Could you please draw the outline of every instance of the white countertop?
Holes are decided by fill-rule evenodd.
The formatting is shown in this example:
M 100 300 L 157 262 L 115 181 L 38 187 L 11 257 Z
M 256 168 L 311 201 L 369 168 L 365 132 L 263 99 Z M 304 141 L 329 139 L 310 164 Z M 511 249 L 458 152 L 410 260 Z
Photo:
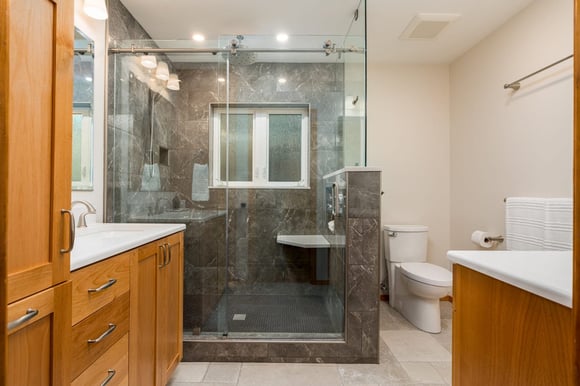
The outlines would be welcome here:
M 474 270 L 565 306 L 572 308 L 572 251 L 471 251 L 448 251 L 447 256 L 452 262 Z
M 136 223 L 93 223 L 84 228 L 76 228 L 75 244 L 71 254 L 70 270 L 73 271 L 107 258 L 140 246 L 147 243 L 186 229 L 184 224 L 156 224 L 150 223 L 146 224 Z

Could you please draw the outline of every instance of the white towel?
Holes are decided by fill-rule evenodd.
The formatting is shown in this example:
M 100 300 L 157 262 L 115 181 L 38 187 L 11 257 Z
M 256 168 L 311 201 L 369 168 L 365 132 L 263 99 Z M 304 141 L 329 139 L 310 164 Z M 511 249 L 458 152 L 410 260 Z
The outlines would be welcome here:
M 161 187 L 159 166 L 156 162 L 155 164 L 143 164 L 141 187 L 140 191 L 159 191 Z
M 544 234 L 543 249 L 548 250 L 572 250 L 572 245 L 573 215 L 572 211 L 573 205 L 571 198 L 546 198 L 545 209 Z
M 209 201 L 209 181 L 208 164 L 200 164 L 194 163 L 192 175 L 192 197 L 191 195 L 193 201 Z
M 521 197 L 511 197 L 506 200 L 505 216 L 506 236 L 506 250 L 543 250 L 545 211 L 545 199 L 541 198 Z

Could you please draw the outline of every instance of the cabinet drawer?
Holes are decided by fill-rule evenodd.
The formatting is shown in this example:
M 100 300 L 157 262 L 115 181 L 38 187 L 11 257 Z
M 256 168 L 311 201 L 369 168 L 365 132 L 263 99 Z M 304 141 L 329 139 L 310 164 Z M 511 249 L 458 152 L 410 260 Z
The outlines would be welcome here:
M 118 385 L 128 385 L 128 334 L 126 334 L 120 339 L 100 357 L 79 376 L 71 383 L 72 386 L 101 385 L 109 378 L 107 386 Z
M 131 251 L 80 269 L 71 273 L 71 278 L 73 283 L 72 296 L 72 325 L 76 324 L 91 314 L 98 309 L 111 302 L 117 297 L 129 290 L 131 257 L 135 252 Z
M 106 305 L 98 311 L 74 326 L 72 329 L 72 364 L 71 379 L 75 379 L 90 365 L 117 341 L 128 332 L 129 320 L 129 291 L 117 298 L 112 302 Z M 89 340 L 97 340 L 97 342 L 89 343 Z

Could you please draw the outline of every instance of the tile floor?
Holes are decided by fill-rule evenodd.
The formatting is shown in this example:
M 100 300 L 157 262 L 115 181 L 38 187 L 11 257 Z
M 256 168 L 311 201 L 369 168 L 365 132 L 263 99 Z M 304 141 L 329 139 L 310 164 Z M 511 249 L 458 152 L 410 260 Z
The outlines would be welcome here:
M 170 386 L 244 386 L 248 385 L 263 386 L 301 386 L 314 385 L 318 386 L 353 385 L 363 386 L 444 385 L 451 385 L 451 305 L 447 302 L 442 302 L 442 332 L 438 334 L 428 334 L 417 329 L 409 323 L 397 312 L 391 309 L 386 302 L 381 302 L 380 339 L 380 364 L 294 364 L 252 363 L 190 363 L 184 362 L 179 365 L 169 383 Z

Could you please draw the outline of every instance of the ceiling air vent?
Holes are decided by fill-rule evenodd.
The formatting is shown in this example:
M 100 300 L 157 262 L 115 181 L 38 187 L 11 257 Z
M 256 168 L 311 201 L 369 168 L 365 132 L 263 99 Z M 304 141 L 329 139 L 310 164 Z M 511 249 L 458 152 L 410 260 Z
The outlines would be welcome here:
M 434 39 L 452 22 L 458 19 L 461 15 L 457 14 L 432 14 L 420 13 L 413 17 L 399 38 L 406 40 L 409 39 Z

